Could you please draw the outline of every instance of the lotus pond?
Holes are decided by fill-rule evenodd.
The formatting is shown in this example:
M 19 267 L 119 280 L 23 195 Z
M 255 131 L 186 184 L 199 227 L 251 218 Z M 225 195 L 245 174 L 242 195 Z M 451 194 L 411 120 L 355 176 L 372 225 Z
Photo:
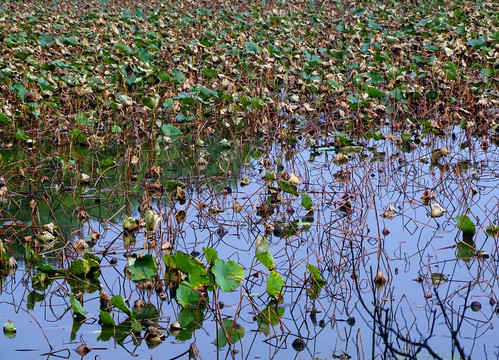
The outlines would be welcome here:
M 498 290 L 499 185 L 499 39 L 497 3 L 425 0 L 421 2 L 214 1 L 192 2 L 162 1 L 78 1 L 4 1 L 0 6 L 0 124 L 0 323 L 4 324 L 0 355 L 16 359 L 40 358 L 249 359 L 499 358 L 494 327 L 499 326 Z

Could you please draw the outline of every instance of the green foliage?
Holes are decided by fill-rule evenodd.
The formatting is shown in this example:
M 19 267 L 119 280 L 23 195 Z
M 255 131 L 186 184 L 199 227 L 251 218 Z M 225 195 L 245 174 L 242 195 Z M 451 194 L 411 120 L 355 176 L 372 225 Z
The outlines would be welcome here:
M 268 242 L 265 237 L 262 239 L 258 238 L 255 252 L 255 256 L 268 270 L 272 270 L 275 268 L 275 264 L 274 259 L 272 255 L 269 250 L 269 246 Z
M 157 273 L 157 266 L 155 258 L 150 254 L 143 255 L 130 256 L 128 259 L 128 269 L 131 276 L 130 280 L 134 281 L 153 280 Z
M 457 224 L 457 228 L 461 230 L 463 233 L 463 237 L 471 237 L 471 238 L 475 235 L 476 231 L 476 229 L 475 224 L 471 221 L 469 217 L 465 215 L 461 215 L 456 217 Z
M 176 298 L 178 303 L 183 307 L 193 306 L 197 306 L 199 302 L 200 298 L 199 294 L 194 290 L 192 285 L 188 281 L 184 281 L 180 283 L 176 293 Z
M 296 185 L 292 184 L 291 184 L 287 181 L 280 179 L 278 182 L 281 189 L 285 192 L 293 195 L 298 196 L 298 193 Z
M 207 262 L 209 266 L 213 266 L 215 264 L 215 260 L 219 259 L 218 254 L 216 250 L 212 248 L 207 248 L 203 247 L 203 252 L 205 253 L 206 259 Z
M 270 333 L 270 327 L 278 325 L 280 322 L 282 317 L 284 316 L 285 310 L 284 306 L 282 306 L 283 300 L 282 298 L 280 301 L 274 300 L 270 301 L 268 305 L 259 313 L 257 317 L 258 331 L 264 333 L 267 337 Z
M 136 227 L 137 222 L 136 219 L 133 218 L 128 216 L 129 215 L 124 214 L 123 217 L 123 228 L 130 231 L 134 230 Z
M 260 49 L 258 45 L 254 42 L 245 42 L 245 49 L 246 53 L 256 53 L 260 52 Z
M 155 94 L 155 95 L 142 98 L 142 104 L 148 108 L 153 110 L 157 108 L 159 103 L 159 95 Z
M 369 86 L 365 86 L 369 97 L 373 98 L 377 98 L 381 99 L 385 97 L 385 94 L 377 88 Z
M 178 138 L 182 133 L 178 128 L 173 125 L 169 124 L 164 124 L 166 125 L 162 125 L 161 129 L 164 135 L 170 137 L 172 140 Z
M 23 102 L 24 104 L 25 96 L 28 92 L 28 90 L 20 83 L 15 83 L 14 85 L 10 85 L 9 88 L 9 89 L 14 91 L 19 97 L 22 103 Z
M 499 225 L 495 224 L 491 224 L 486 228 L 486 232 L 488 235 L 493 237 L 496 238 L 499 236 Z
M 5 248 L 4 244 L 2 240 L 0 240 L 0 267 L 5 268 L 9 265 L 8 264 L 10 256 L 7 252 Z
M 303 207 L 307 210 L 311 210 L 313 206 L 313 202 L 312 199 L 308 193 L 304 192 L 302 192 L 301 195 L 301 203 Z
M 155 231 L 160 221 L 161 221 L 161 217 L 152 210 L 153 209 L 149 209 L 145 211 L 145 216 L 146 229 L 149 231 Z
M 86 252 L 81 259 L 77 259 L 71 262 L 68 268 L 67 273 L 79 277 L 98 277 L 100 274 L 100 259 L 96 256 L 90 253 Z
M 38 43 L 43 47 L 47 47 L 51 45 L 55 42 L 55 38 L 50 35 L 44 34 L 46 35 L 41 35 L 38 39 Z
M 235 290 L 242 282 L 244 279 L 244 272 L 242 267 L 238 264 L 232 260 L 227 262 L 219 259 L 215 260 L 215 264 L 212 268 L 212 273 L 214 274 L 216 283 L 221 289 L 223 292 L 227 292 Z
M 75 298 L 73 294 L 69 294 L 71 304 L 72 308 L 74 314 L 78 316 L 85 316 L 87 312 L 84 309 L 80 301 Z
M 181 252 L 178 252 L 172 255 L 164 255 L 164 261 L 167 268 L 172 269 L 177 269 L 179 270 L 188 276 L 189 282 L 195 289 L 201 288 L 209 283 L 209 279 L 205 267 L 201 262 L 194 258 L 189 255 L 185 254 Z
M 245 329 L 240 325 L 234 321 L 225 318 L 222 322 L 222 326 L 218 329 L 217 336 L 214 343 L 218 349 L 225 347 L 230 340 L 231 345 L 237 342 L 243 338 L 245 334 Z
M 7 125 L 11 123 L 12 123 L 12 122 L 11 118 L 6 115 L 5 113 L 1 112 L 0 113 L 0 123 L 5 124 L 3 125 Z
M 172 81 L 175 85 L 179 85 L 184 83 L 186 78 L 185 77 L 184 73 L 180 70 L 178 69 L 174 69 L 170 75 L 170 81 Z
M 111 326 L 115 326 L 115 323 L 112 317 L 109 312 L 104 311 L 99 309 L 99 320 L 102 325 Z
M 133 307 L 132 309 L 132 313 L 131 318 L 135 320 L 141 321 L 145 320 L 145 321 L 153 319 L 158 319 L 160 316 L 158 309 L 152 304 L 147 304 L 140 308 Z
M 321 291 L 321 290 L 326 283 L 322 278 L 320 274 L 320 271 L 314 266 L 310 264 L 309 263 L 306 267 L 306 268 L 309 272 L 311 275 L 311 284 L 309 289 L 307 289 L 307 295 L 312 299 L 316 299 L 318 298 Z
M 475 256 L 476 249 L 476 245 L 472 238 L 466 238 L 461 241 L 458 242 L 457 246 L 456 257 L 462 260 L 468 260 Z
M 274 270 L 269 275 L 267 281 L 267 288 L 266 290 L 270 297 L 278 298 L 281 297 L 283 293 L 284 284 L 284 280 L 281 275 Z
M 196 307 L 187 307 L 182 309 L 177 316 L 177 320 L 181 328 L 179 332 L 175 334 L 175 338 L 180 341 L 184 341 L 188 340 L 192 338 L 193 332 L 201 326 L 202 326 L 205 316 L 205 310 L 201 305 Z
M 6 333 L 15 333 L 17 332 L 16 328 L 14 324 L 10 319 L 8 322 L 4 324 L 3 328 L 3 332 Z
M 218 74 L 218 72 L 216 70 L 207 68 L 204 68 L 202 71 L 203 75 L 207 78 L 213 78 L 217 76 Z
M 124 301 L 121 295 L 115 295 L 111 300 L 112 305 L 125 313 L 129 316 L 133 315 L 130 309 Z

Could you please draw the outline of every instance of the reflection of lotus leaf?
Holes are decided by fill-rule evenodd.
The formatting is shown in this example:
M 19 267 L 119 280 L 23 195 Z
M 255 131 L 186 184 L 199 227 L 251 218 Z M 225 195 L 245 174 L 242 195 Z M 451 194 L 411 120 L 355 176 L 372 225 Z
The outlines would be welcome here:
M 240 325 L 234 321 L 226 318 L 223 322 L 222 327 L 218 328 L 217 337 L 214 342 L 217 348 L 222 348 L 227 345 L 228 341 L 226 333 L 230 336 L 230 342 L 233 344 L 240 340 L 244 337 L 245 333 L 245 329 Z M 225 327 L 225 332 L 224 330 Z

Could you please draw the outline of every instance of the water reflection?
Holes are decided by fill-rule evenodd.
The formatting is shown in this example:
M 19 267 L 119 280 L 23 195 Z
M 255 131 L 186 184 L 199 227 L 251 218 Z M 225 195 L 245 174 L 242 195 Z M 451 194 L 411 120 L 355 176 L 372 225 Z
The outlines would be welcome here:
M 35 187 L 36 208 L 15 205 L 30 201 L 20 193 L 21 185 L 10 185 L 11 199 L 2 207 L 19 222 L 4 221 L 3 230 L 19 256 L 19 269 L 15 275 L 2 277 L 2 318 L 15 320 L 18 332 L 40 337 L 42 329 L 25 327 L 31 318 L 22 306 L 36 317 L 54 349 L 75 348 L 84 340 L 94 349 L 102 341 L 109 350 L 99 350 L 102 357 L 111 358 L 132 355 L 160 357 L 168 346 L 172 357 L 188 350 L 187 342 L 195 342 L 202 357 L 280 358 L 286 356 L 338 358 L 385 358 L 427 356 L 437 358 L 497 356 L 492 328 L 497 322 L 497 238 L 487 235 L 485 229 L 499 218 L 497 183 L 498 151 L 491 145 L 486 152 L 472 142 L 464 152 L 450 139 L 434 138 L 430 146 L 416 146 L 407 153 L 399 141 L 379 140 L 345 149 L 329 146 L 299 151 L 288 146 L 229 151 L 221 146 L 209 149 L 211 162 L 201 170 L 196 167 L 197 153 L 174 149 L 160 156 L 144 153 L 143 163 L 117 162 L 115 169 L 80 167 L 78 171 L 90 174 L 92 186 L 80 185 L 78 178 L 57 170 L 52 179 L 64 180 L 65 193 L 45 185 L 41 191 Z M 190 308 L 177 305 L 174 292 L 160 293 L 129 280 L 124 269 L 129 254 L 149 252 L 158 258 L 159 274 L 163 275 L 162 250 L 169 247 L 207 262 L 203 248 L 215 248 L 221 260 L 234 260 L 244 268 L 244 282 L 234 293 L 208 292 L 210 306 Z M 25 236 L 35 236 L 41 225 L 57 220 L 62 237 L 73 242 L 100 233 L 92 250 L 102 258 L 98 282 L 45 278 L 22 260 L 23 249 L 14 244 Z M 120 295 L 130 305 L 139 300 L 156 312 L 139 325 L 138 334 L 131 330 L 139 317 L 114 310 L 115 327 L 99 326 L 99 293 L 102 288 L 111 296 Z M 268 270 L 253 258 L 257 238 L 266 236 L 278 272 L 285 282 L 283 299 L 273 299 L 266 294 Z M 122 230 L 123 213 L 140 220 L 149 207 L 162 217 L 157 231 L 150 238 L 142 230 L 132 234 Z M 59 248 L 42 250 L 47 263 L 59 269 L 82 255 Z M 66 293 L 83 292 L 87 321 L 74 321 Z M 476 234 L 466 244 L 456 224 L 456 216 L 466 214 L 477 227 Z M 282 191 L 283 170 L 298 177 L 298 197 Z M 230 321 L 230 328 L 244 329 L 232 344 L 227 344 L 227 334 L 220 326 L 219 318 Z M 157 327 L 166 341 L 141 344 L 147 327 Z M 24 349 L 18 337 L 7 342 L 6 349 Z M 87 222 L 79 221 L 74 209 L 85 209 L 90 218 Z M 347 162 L 335 162 L 338 151 L 350 151 Z M 437 203 L 446 211 L 433 218 L 431 205 Z M 46 341 L 32 342 L 38 353 L 46 352 Z M 313 207 L 307 206 L 302 193 L 308 194 Z M 180 185 L 186 197 L 173 194 Z M 117 158 L 116 154 L 98 154 L 103 158 Z M 424 199 L 425 191 L 431 191 L 432 199 Z M 162 170 L 151 173 L 151 166 L 159 166 Z M 240 184 L 243 176 L 252 182 Z M 489 257 L 475 255 L 483 250 Z M 53 256 L 64 252 L 65 259 Z M 181 327 L 171 329 L 176 320 Z

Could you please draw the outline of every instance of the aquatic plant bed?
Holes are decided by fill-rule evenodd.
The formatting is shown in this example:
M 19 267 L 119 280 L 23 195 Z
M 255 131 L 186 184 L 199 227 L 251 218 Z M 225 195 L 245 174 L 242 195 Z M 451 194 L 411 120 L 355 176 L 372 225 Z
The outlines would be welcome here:
M 0 323 L 5 325 L 0 355 L 11 358 L 139 358 L 143 359 L 284 358 L 483 358 L 499 356 L 493 328 L 498 326 L 499 150 L 499 19 L 496 2 L 424 2 L 216 1 L 190 2 L 170 1 L 3 1 L 0 6 Z

